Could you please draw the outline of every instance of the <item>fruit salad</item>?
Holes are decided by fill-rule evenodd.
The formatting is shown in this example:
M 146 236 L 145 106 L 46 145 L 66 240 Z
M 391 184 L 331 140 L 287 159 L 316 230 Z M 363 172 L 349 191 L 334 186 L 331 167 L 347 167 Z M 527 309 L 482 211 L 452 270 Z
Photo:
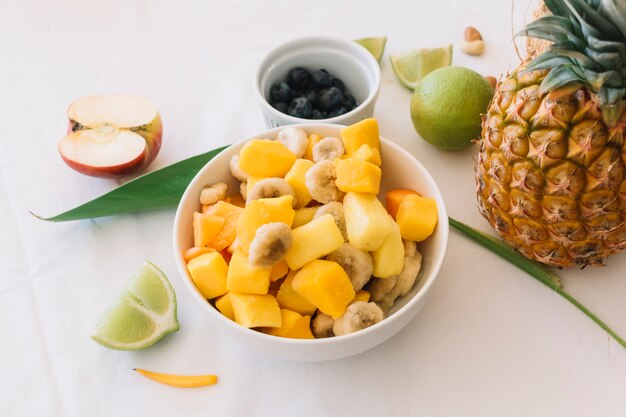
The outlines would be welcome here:
M 407 294 L 417 280 L 423 258 L 416 245 L 432 235 L 438 220 L 435 200 L 421 196 L 416 190 L 396 189 L 386 193 L 384 206 L 379 199 L 382 162 L 378 126 L 375 119 L 367 119 L 341 130 L 341 138 L 325 137 L 293 127 L 282 128 L 275 140 L 255 139 L 248 141 L 230 161 L 230 172 L 241 184 L 233 194 L 224 183 L 208 184 L 199 195 L 201 210 L 193 214 L 193 246 L 183 253 L 189 274 L 200 293 L 225 316 L 243 326 L 275 336 L 308 339 L 343 335 L 371 326 L 383 320 L 397 299 Z

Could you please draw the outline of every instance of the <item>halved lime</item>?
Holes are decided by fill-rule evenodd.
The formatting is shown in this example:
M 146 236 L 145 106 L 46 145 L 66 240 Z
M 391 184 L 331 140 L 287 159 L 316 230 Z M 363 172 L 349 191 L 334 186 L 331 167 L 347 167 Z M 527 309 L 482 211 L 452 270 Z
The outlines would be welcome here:
M 393 70 L 395 74 L 403 85 L 413 90 L 425 75 L 436 69 L 450 65 L 452 60 L 452 44 L 447 46 L 436 48 L 428 48 L 416 49 L 408 51 L 399 55 L 390 55 L 390 59 Z
M 367 49 L 374 57 L 379 63 L 383 55 L 387 39 L 386 35 L 381 37 L 368 37 L 354 40 L 359 44 Z
M 142 266 L 131 278 L 123 291 L 112 303 L 100 319 L 91 336 L 93 340 L 106 347 L 121 350 L 136 350 L 145 348 L 152 345 L 166 335 L 178 330 L 177 309 L 176 298 L 173 288 L 163 272 L 147 260 Z

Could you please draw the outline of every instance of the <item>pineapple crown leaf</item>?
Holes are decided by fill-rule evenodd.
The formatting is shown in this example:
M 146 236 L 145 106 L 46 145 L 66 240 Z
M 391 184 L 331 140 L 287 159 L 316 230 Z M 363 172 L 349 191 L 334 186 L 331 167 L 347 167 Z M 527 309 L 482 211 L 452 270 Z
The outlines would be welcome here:
M 529 24 L 516 36 L 532 36 L 553 42 L 549 49 L 532 60 L 525 68 L 524 72 L 542 69 L 550 70 L 541 85 L 542 92 L 550 91 L 567 86 L 584 86 L 594 93 L 598 99 L 600 106 L 614 106 L 625 100 L 626 88 L 626 0 L 544 0 L 547 8 L 553 14 L 544 16 Z

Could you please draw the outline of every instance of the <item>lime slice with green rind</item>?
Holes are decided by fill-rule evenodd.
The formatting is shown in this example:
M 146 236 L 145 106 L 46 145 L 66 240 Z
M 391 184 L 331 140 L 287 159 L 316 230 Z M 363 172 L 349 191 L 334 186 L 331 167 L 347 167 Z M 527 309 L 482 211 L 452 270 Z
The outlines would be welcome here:
M 176 298 L 173 288 L 163 272 L 147 260 L 138 271 L 131 278 L 123 291 L 112 303 L 100 319 L 91 336 L 93 340 L 106 347 L 121 350 L 136 350 L 145 348 L 150 346 L 168 334 L 177 331 L 180 327 L 177 318 L 177 309 Z
M 386 35 L 381 37 L 368 37 L 354 40 L 359 44 L 364 47 L 373 55 L 379 63 L 383 55 L 387 39 Z
M 390 59 L 393 70 L 395 74 L 403 85 L 413 90 L 425 75 L 436 69 L 450 65 L 452 61 L 452 44 L 447 46 L 435 48 L 424 48 L 411 50 L 399 55 L 390 55 Z

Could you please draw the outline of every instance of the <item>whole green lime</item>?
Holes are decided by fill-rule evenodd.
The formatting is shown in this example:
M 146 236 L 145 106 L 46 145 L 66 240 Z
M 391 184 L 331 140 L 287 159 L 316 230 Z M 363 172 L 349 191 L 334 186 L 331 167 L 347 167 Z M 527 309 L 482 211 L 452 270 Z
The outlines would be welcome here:
M 485 113 L 494 94 L 494 90 L 485 78 L 472 70 L 462 67 L 449 66 L 435 70 L 426 75 L 418 84 L 413 94 L 411 102 L 411 117 L 416 130 L 421 137 L 431 144 L 441 149 L 450 150 L 462 149 L 470 145 L 472 140 L 479 138 L 481 127 L 481 114 Z

